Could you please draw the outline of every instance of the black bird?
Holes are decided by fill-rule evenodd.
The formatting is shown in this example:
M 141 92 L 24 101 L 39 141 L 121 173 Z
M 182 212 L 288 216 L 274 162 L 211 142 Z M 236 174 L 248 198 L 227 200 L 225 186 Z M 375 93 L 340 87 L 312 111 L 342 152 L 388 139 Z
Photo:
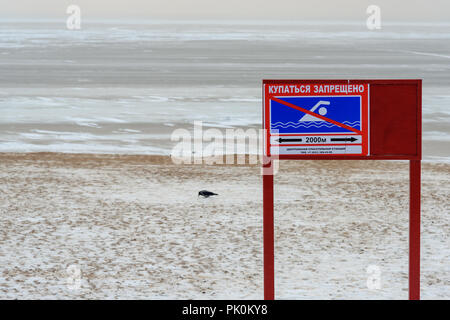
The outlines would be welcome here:
M 202 197 L 207 198 L 214 195 L 218 195 L 218 194 L 205 190 L 201 190 L 203 191 L 199 191 L 198 196 L 204 196 Z

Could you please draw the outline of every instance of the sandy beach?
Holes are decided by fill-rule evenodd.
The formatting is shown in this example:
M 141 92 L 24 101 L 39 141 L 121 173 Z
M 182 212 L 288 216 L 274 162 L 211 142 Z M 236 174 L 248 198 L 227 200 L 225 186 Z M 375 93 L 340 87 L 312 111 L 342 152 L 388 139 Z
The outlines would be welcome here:
M 1 153 L 0 162 L 0 299 L 109 299 L 262 299 L 262 192 L 259 165 L 174 165 L 167 156 L 110 155 L 44 153 Z M 276 296 L 281 299 L 408 299 L 408 163 L 397 161 L 283 161 L 275 178 L 276 278 Z M 450 164 L 424 162 L 423 166 L 422 227 L 422 298 L 427 299 L 448 299 L 450 290 L 449 201 Z M 381 269 L 381 290 L 367 289 L 367 268 L 372 264 Z M 216 192 L 219 196 L 206 199 L 198 198 L 197 194 L 202 188 Z

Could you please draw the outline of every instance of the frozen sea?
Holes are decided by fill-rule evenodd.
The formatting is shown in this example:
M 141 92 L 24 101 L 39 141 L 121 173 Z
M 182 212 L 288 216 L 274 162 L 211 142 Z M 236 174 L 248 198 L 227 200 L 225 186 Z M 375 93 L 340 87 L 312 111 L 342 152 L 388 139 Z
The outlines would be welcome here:
M 82 21 L 81 30 L 67 30 L 64 21 L 23 21 L 0 20 L 0 152 L 36 152 L 41 151 L 91 153 L 169 154 L 173 146 L 169 136 L 177 128 L 191 128 L 194 121 L 202 121 L 207 127 L 226 128 L 261 128 L 261 79 L 266 78 L 423 78 L 423 144 L 424 160 L 450 161 L 450 23 L 384 23 L 381 30 L 369 31 L 364 22 L 331 22 L 311 21 L 307 22 L 209 21 Z

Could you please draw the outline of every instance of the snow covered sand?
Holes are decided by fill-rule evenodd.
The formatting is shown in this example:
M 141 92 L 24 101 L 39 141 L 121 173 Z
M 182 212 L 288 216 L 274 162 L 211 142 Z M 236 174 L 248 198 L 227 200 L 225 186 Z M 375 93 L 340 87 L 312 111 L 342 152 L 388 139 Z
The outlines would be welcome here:
M 103 299 L 113 298 L 160 299 L 259 299 L 263 298 L 262 277 L 262 189 L 258 166 L 241 166 L 173 165 L 168 157 L 160 156 L 90 155 L 52 154 L 4 154 L 0 155 L 0 298 Z M 408 162 L 364 161 L 283 161 L 275 179 L 276 219 L 276 297 L 282 299 L 378 299 L 407 299 L 408 241 Z M 450 163 L 423 163 L 422 256 L 422 298 L 450 299 L 449 189 Z M 368 265 L 377 265 L 381 271 L 381 290 L 369 290 L 366 286 Z M 207 189 L 218 193 L 219 197 L 207 199 L 197 198 L 197 191 Z M 80 270 L 79 279 L 73 270 Z

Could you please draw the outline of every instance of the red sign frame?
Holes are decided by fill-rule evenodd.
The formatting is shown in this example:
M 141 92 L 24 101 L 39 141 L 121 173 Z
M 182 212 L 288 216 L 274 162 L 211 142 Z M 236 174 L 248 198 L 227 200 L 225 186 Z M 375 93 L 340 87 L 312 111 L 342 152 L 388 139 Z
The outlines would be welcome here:
M 371 160 L 421 160 L 422 156 L 421 144 L 422 130 L 422 107 L 421 103 L 422 91 L 422 80 L 418 79 L 394 80 L 387 80 L 263 80 L 263 129 L 268 129 L 269 125 L 265 116 L 267 106 L 271 96 L 265 86 L 270 85 L 289 85 L 304 84 L 317 85 L 321 84 L 328 85 L 363 84 L 369 84 L 370 126 L 370 154 L 366 156 L 336 155 L 279 155 L 279 160 L 316 160 L 321 159 L 325 160 L 348 159 Z M 401 100 L 407 98 L 406 103 Z
M 270 300 L 275 298 L 274 251 L 274 204 L 272 163 L 274 159 L 285 160 L 410 160 L 410 208 L 409 231 L 409 300 L 420 300 L 420 220 L 421 192 L 422 126 L 422 80 L 418 79 L 376 80 L 263 80 L 263 113 L 262 125 L 265 130 L 265 154 L 263 182 L 263 234 L 264 256 L 264 298 Z M 277 94 L 269 93 L 268 87 L 272 85 L 277 86 L 297 86 L 306 84 L 313 85 L 339 85 L 362 84 L 368 86 L 369 120 L 369 133 L 370 145 L 368 155 L 330 155 L 324 154 L 312 155 L 304 154 L 298 155 L 280 154 L 273 158 L 270 154 L 270 121 L 267 116 L 269 108 L 269 100 L 284 94 L 279 92 Z M 287 92 L 290 96 L 293 92 Z

